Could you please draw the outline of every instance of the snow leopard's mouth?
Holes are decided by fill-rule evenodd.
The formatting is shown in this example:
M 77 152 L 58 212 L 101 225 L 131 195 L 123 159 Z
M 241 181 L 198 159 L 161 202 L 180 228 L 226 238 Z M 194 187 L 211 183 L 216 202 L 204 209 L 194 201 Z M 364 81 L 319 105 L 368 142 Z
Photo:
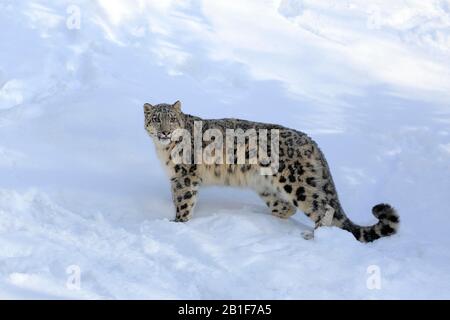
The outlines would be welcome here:
M 169 135 L 164 136 L 162 135 L 158 135 L 158 139 L 159 143 L 160 143 L 164 145 L 166 145 L 170 143 L 171 141 L 171 136 Z

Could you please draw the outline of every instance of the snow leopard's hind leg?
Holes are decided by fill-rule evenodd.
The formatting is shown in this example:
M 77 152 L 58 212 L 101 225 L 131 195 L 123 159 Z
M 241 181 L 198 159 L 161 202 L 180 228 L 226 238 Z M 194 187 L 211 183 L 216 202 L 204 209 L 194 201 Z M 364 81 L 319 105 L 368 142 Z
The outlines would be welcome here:
M 271 211 L 273 215 L 283 219 L 287 219 L 296 213 L 297 209 L 296 207 L 282 197 L 280 193 L 269 189 L 259 192 L 259 195 L 266 204 Z
M 281 193 L 273 190 L 268 189 L 263 191 L 259 192 L 259 195 L 269 208 L 274 216 L 278 217 L 282 219 L 287 219 L 293 215 L 297 212 L 297 208 L 290 202 L 286 199 L 284 199 Z M 307 230 L 302 232 L 301 234 L 304 239 L 309 240 L 314 239 L 314 231 Z

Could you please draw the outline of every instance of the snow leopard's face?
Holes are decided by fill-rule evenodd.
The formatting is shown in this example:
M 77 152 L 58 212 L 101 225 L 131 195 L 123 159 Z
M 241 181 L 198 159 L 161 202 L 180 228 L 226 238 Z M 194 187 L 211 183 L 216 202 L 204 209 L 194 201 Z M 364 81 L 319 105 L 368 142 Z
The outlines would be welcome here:
M 149 135 L 158 143 L 162 145 L 166 145 L 170 144 L 173 132 L 178 129 L 182 129 L 184 126 L 184 118 L 181 109 L 181 104 L 178 100 L 174 105 L 166 104 L 159 104 L 154 106 L 147 103 L 144 105 L 145 123 L 145 128 Z

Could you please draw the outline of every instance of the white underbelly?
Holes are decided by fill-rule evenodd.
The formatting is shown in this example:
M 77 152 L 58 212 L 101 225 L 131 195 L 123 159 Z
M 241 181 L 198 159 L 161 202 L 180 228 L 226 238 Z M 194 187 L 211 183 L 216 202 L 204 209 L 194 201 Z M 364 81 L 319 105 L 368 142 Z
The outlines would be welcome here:
M 257 169 L 252 168 L 249 170 L 241 171 L 241 166 L 232 166 L 231 171 L 227 165 L 212 166 L 202 165 L 198 167 L 199 171 L 199 175 L 202 179 L 203 185 L 220 185 L 242 187 L 258 188 L 264 184 L 266 180 L 259 174 Z

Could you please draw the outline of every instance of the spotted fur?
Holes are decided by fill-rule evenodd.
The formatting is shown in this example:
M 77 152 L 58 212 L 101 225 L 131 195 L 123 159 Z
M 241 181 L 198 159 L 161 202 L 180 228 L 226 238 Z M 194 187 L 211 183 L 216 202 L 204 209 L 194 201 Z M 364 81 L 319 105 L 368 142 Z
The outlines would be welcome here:
M 304 133 L 277 125 L 267 124 L 235 119 L 205 120 L 181 112 L 181 102 L 173 104 L 160 104 L 155 106 L 144 104 L 145 126 L 148 133 L 154 140 L 158 156 L 164 165 L 170 178 L 174 204 L 176 208 L 176 222 L 185 222 L 190 220 L 196 203 L 199 187 L 203 185 L 224 185 L 253 188 L 275 216 L 286 219 L 293 215 L 300 208 L 315 224 L 316 228 L 323 226 L 336 226 L 350 232 L 361 242 L 370 242 L 383 237 L 395 234 L 399 224 L 399 218 L 394 209 L 389 204 L 379 204 L 371 210 L 379 222 L 372 226 L 358 226 L 348 218 L 341 207 L 327 161 L 315 142 Z M 263 163 L 253 164 L 174 164 L 170 155 L 178 142 L 171 140 L 171 133 L 181 127 L 193 133 L 195 121 L 203 121 L 203 131 L 213 128 L 220 130 L 225 138 L 227 129 L 241 129 L 245 131 L 249 129 L 278 129 L 280 133 L 279 170 L 274 176 L 264 176 L 259 173 Z M 247 142 L 246 147 L 246 157 L 255 150 L 250 150 Z

